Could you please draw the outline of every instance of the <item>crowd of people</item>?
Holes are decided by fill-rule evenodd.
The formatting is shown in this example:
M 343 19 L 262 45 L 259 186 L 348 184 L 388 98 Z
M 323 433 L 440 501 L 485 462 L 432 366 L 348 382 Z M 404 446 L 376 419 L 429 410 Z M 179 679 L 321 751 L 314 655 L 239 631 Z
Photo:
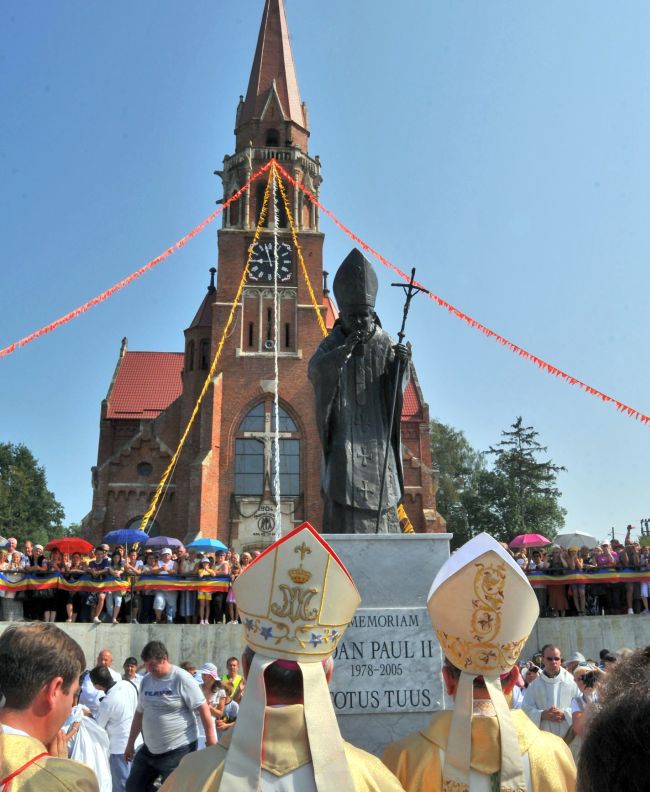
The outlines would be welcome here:
M 112 651 L 106 647 L 100 651 L 93 666 L 86 668 L 86 661 L 77 644 L 52 625 L 35 622 L 9 627 L 0 639 L 0 662 L 10 684 L 0 684 L 3 699 L 0 731 L 5 735 L 17 734 L 16 723 L 26 723 L 20 707 L 33 691 L 25 678 L 30 670 L 39 680 L 41 664 L 48 669 L 45 673 L 63 672 L 65 666 L 78 668 L 66 694 L 70 714 L 61 724 L 61 732 L 42 740 L 50 755 L 75 759 L 91 769 L 101 792 L 139 792 L 150 788 L 157 779 L 164 780 L 186 754 L 229 739 L 230 731 L 236 722 L 245 687 L 237 657 L 229 657 L 223 675 L 212 661 L 206 661 L 199 665 L 188 659 L 172 666 L 165 645 L 159 641 L 150 641 L 142 650 L 139 660 L 132 656 L 125 658 L 120 670 L 115 669 Z M 40 739 L 44 732 L 37 729 L 34 736 Z
M 136 588 L 132 585 L 125 590 L 104 592 L 100 590 L 70 591 L 55 588 L 14 592 L 0 590 L 0 620 L 34 620 L 50 622 L 105 622 L 218 624 L 239 622 L 239 615 L 232 585 L 260 551 L 238 553 L 231 549 L 203 554 L 182 546 L 127 550 L 123 545 L 100 544 L 86 554 L 76 553 L 65 554 L 56 549 L 45 551 L 42 546 L 27 540 L 20 550 L 15 538 L 10 538 L 5 548 L 0 550 L 0 570 L 16 582 L 28 572 L 40 577 L 59 572 L 65 579 L 74 580 L 86 575 L 93 580 L 123 580 L 134 584 L 140 576 L 175 576 L 191 581 L 218 577 L 226 582 L 225 591 L 166 590 L 150 580 L 146 589 Z
M 647 789 L 645 755 L 650 729 L 650 648 L 602 650 L 596 659 L 576 651 L 566 658 L 557 644 L 548 644 L 526 662 L 519 656 L 539 613 L 538 602 L 520 564 L 493 539 L 483 533 L 459 549 L 438 571 L 426 604 L 444 656 L 441 679 L 454 708 L 434 711 L 429 726 L 386 746 L 382 761 L 342 740 L 329 693 L 334 650 L 361 601 L 353 579 L 325 541 L 306 523 L 278 542 L 234 583 L 247 643 L 241 659 L 230 657 L 222 674 L 211 658 L 174 664 L 163 641 L 150 640 L 137 657 L 125 657 L 118 671 L 110 648 L 101 649 L 94 663 L 88 663 L 76 641 L 52 623 L 33 622 L 10 625 L 0 636 L 0 789 L 4 791 L 154 792 L 226 790 L 232 792 L 281 789 L 285 792 L 422 792 L 526 789 L 530 792 L 634 792 Z
M 639 542 L 630 540 L 629 529 L 624 544 L 615 539 L 603 542 L 594 548 L 572 546 L 567 548 L 554 545 L 544 549 L 538 548 L 529 551 L 519 550 L 514 553 L 515 560 L 532 580 L 541 574 L 557 577 L 572 574 L 631 572 L 650 572 L 650 546 L 642 547 Z M 569 584 L 533 585 L 538 597 L 541 615 L 551 617 L 629 614 L 650 615 L 648 606 L 649 584 L 644 581 L 609 582 L 601 577 L 592 583 L 574 582 Z

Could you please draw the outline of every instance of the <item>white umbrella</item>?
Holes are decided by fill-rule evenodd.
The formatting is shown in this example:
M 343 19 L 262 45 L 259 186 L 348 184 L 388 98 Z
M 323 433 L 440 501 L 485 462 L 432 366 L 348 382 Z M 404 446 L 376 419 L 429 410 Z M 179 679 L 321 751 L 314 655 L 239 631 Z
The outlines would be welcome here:
M 564 548 L 575 546 L 579 547 L 586 546 L 590 549 L 594 548 L 601 543 L 593 536 L 584 532 L 576 531 L 556 535 L 554 542 Z

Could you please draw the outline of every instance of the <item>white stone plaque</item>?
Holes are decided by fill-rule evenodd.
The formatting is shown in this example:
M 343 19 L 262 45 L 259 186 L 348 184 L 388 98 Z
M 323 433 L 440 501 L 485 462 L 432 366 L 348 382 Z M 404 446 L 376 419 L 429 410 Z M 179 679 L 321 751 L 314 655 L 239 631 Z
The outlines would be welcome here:
M 372 713 L 406 713 L 429 712 L 440 707 L 440 682 L 441 652 L 426 609 L 422 607 L 362 608 L 357 611 L 334 655 L 335 671 L 330 690 L 333 704 L 337 715 Z
M 273 503 L 264 502 L 260 503 L 259 499 L 251 498 L 243 498 L 237 502 L 240 514 L 238 522 L 238 539 L 232 543 L 238 551 L 251 547 L 258 548 L 272 544 L 275 540 L 276 526 L 276 509 Z M 295 527 L 293 518 L 294 502 L 290 499 L 281 499 L 281 532 L 283 536 Z

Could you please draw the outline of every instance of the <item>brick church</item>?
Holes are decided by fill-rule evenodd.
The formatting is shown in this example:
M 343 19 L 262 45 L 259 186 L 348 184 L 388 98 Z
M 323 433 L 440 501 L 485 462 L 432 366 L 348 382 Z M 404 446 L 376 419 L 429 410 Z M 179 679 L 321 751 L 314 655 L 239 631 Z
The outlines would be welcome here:
M 279 211 L 278 336 L 270 334 L 275 323 L 273 275 L 268 266 L 252 263 L 218 367 L 149 530 L 189 541 L 197 536 L 216 537 L 239 550 L 261 548 L 273 541 L 276 510 L 272 489 L 275 428 L 273 420 L 275 341 L 277 337 L 279 381 L 280 509 L 283 533 L 307 519 L 318 528 L 322 513 L 319 481 L 321 452 L 315 423 L 313 391 L 307 377 L 307 364 L 323 336 L 297 257 L 285 212 Z M 124 338 L 106 398 L 102 401 L 97 465 L 92 468 L 93 508 L 84 520 L 86 532 L 96 540 L 111 529 L 139 525 L 186 426 L 207 375 L 237 293 L 260 214 L 267 178 L 263 175 L 238 201 L 225 208 L 218 236 L 218 271 L 212 270 L 208 290 L 184 333 L 184 352 L 130 351 Z M 235 113 L 235 153 L 225 156 L 221 176 L 224 201 L 238 191 L 259 168 L 274 158 L 300 183 L 318 197 L 322 180 L 320 159 L 310 157 L 307 106 L 301 101 L 289 38 L 283 0 L 266 0 L 248 88 Z M 412 365 L 411 377 L 405 393 L 401 425 L 404 458 L 405 496 L 403 505 L 416 532 L 444 530 L 444 522 L 435 508 L 436 482 L 431 463 L 428 410 Z M 285 184 L 302 254 L 325 326 L 330 330 L 338 314 L 323 269 L 323 240 L 317 210 L 301 191 Z M 275 218 L 271 206 L 258 245 L 271 241 Z

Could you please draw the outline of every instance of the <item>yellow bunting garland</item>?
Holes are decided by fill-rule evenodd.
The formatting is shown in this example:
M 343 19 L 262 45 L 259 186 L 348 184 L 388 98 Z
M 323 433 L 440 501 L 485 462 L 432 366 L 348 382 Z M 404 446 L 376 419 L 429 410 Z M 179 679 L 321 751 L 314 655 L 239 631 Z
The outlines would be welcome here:
M 191 415 L 175 452 L 158 485 L 150 506 L 141 521 L 141 530 L 146 530 L 151 517 L 155 512 L 163 490 L 177 462 L 185 442 L 200 408 L 201 403 L 207 392 L 214 376 L 231 326 L 245 285 L 254 248 L 258 240 L 265 222 L 268 206 L 273 168 L 269 174 L 262 207 L 252 243 L 249 248 L 246 263 L 242 277 L 212 363 Z
M 301 267 L 308 289 L 309 293 L 317 318 L 323 336 L 327 336 L 328 332 L 309 277 L 300 246 L 298 241 L 292 213 L 290 209 L 288 199 L 282 179 L 274 161 L 272 167 L 273 172 L 276 176 L 289 222 L 293 240 L 298 256 Z

